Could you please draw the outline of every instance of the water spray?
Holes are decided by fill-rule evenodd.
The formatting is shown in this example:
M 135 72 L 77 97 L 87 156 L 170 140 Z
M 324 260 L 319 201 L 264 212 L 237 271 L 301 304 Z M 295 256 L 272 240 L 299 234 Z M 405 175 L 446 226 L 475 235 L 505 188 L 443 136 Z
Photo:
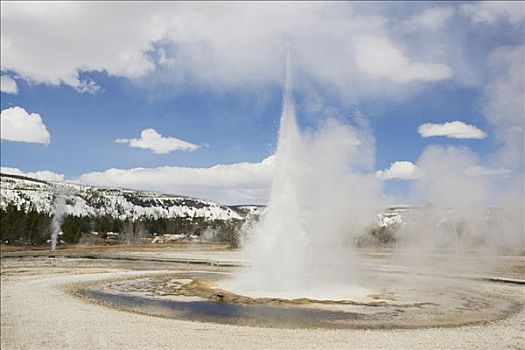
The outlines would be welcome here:
M 320 129 L 313 132 L 302 132 L 298 126 L 292 88 L 292 59 L 288 50 L 285 84 L 283 90 L 283 103 L 275 162 L 275 171 L 268 205 L 259 222 L 249 234 L 248 242 L 244 249 L 250 262 L 249 270 L 241 273 L 225 288 L 247 295 L 264 295 L 268 296 L 334 298 L 326 286 L 335 283 L 346 283 L 350 286 L 356 275 L 356 257 L 350 243 L 353 232 L 361 232 L 374 220 L 378 204 L 374 200 L 381 187 L 374 176 L 367 176 L 356 169 L 369 162 L 362 157 L 370 153 L 361 148 L 370 146 L 367 130 L 354 127 L 335 118 L 323 118 L 324 123 Z M 367 213 L 362 208 L 375 208 Z
M 65 214 L 66 200 L 66 196 L 67 192 L 66 189 L 58 185 L 54 185 L 54 200 L 53 204 L 54 208 L 54 213 L 51 224 L 51 249 L 52 251 L 56 250 L 58 236 L 61 231 L 61 226 L 64 214 Z

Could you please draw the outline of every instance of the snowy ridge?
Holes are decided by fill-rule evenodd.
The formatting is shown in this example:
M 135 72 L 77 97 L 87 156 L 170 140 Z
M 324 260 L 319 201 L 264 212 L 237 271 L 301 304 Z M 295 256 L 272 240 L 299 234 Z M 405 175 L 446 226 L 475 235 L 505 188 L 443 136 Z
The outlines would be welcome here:
M 66 204 L 65 213 L 77 216 L 95 216 L 108 215 L 122 220 L 127 219 L 152 218 L 173 218 L 177 217 L 196 218 L 203 218 L 207 220 L 221 220 L 240 219 L 244 217 L 243 212 L 211 201 L 181 196 L 123 189 L 96 187 L 71 183 L 46 181 L 20 176 L 1 173 L 0 178 L 0 208 L 4 209 L 11 204 L 22 210 L 33 208 L 40 212 L 54 214 L 53 199 L 58 192 L 66 198 Z
M 183 196 L 170 195 L 153 192 L 142 191 L 105 187 L 97 187 L 71 183 L 46 181 L 22 176 L 0 173 L 0 208 L 4 209 L 11 204 L 22 210 L 33 208 L 40 212 L 54 214 L 53 199 L 58 192 L 66 198 L 65 214 L 77 216 L 99 216 L 108 215 L 122 220 L 129 219 L 152 218 L 174 218 L 179 217 L 194 218 L 203 218 L 207 220 L 220 220 L 243 219 L 249 216 L 260 216 L 263 212 L 266 206 L 256 205 L 248 205 L 226 206 L 211 201 Z M 376 216 L 376 226 L 385 228 L 404 224 L 403 215 L 415 209 L 407 206 L 398 206 L 389 208 Z
M 229 207 L 244 217 L 251 216 L 260 216 L 266 208 L 265 206 L 259 205 L 235 205 Z

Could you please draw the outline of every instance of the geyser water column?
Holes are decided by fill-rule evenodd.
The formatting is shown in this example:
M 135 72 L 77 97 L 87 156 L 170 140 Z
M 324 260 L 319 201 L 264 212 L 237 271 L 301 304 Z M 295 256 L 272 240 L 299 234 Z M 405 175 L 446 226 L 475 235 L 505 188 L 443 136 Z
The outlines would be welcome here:
M 65 212 L 65 191 L 57 186 L 55 189 L 55 196 L 53 204 L 54 208 L 54 212 L 51 224 L 51 250 L 56 250 L 58 235 L 61 231 L 61 227 L 63 216 Z
M 361 183 L 353 182 L 360 177 L 352 173 L 349 159 L 359 153 L 360 142 L 358 132 L 350 126 L 334 121 L 329 122 L 316 134 L 303 135 L 297 124 L 292 88 L 292 75 L 289 54 L 287 60 L 286 81 L 283 93 L 283 104 L 275 163 L 275 171 L 269 203 L 260 221 L 248 236 L 244 249 L 248 257 L 250 266 L 247 270 L 237 274 L 232 280 L 222 283 L 220 287 L 240 294 L 258 297 L 275 297 L 292 298 L 305 297 L 324 299 L 349 297 L 348 288 L 354 277 L 354 258 L 349 242 L 352 225 L 366 221 L 366 215 L 361 215 L 351 208 L 353 193 L 363 198 L 361 189 L 370 189 L 368 179 Z M 337 284 L 345 285 L 343 289 L 334 286 Z
M 297 124 L 292 89 L 290 59 L 289 54 L 287 60 L 286 81 L 283 93 L 283 105 L 281 117 L 277 149 L 274 160 L 275 170 L 270 201 L 265 213 L 265 217 L 252 236 L 253 240 L 248 246 L 251 266 L 250 276 L 254 277 L 256 283 L 250 286 L 259 290 L 264 290 L 281 292 L 306 288 L 303 283 L 307 281 L 305 274 L 305 256 L 308 246 L 308 236 L 305 226 L 305 218 L 307 214 L 304 209 L 300 194 L 306 184 L 302 180 L 302 173 L 305 169 L 305 144 Z

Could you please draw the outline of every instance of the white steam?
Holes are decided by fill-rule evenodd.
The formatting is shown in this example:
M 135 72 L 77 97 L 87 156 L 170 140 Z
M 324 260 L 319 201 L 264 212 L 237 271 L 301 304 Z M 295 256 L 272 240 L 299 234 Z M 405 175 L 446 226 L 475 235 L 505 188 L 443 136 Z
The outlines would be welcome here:
M 56 250 L 58 236 L 61 231 L 61 226 L 64 214 L 65 214 L 66 200 L 66 196 L 65 198 L 66 193 L 64 189 L 57 187 L 55 190 L 55 197 L 53 205 L 54 207 L 54 213 L 51 224 L 51 250 Z
M 381 189 L 380 181 L 368 170 L 374 161 L 370 157 L 373 153 L 373 139 L 362 117 L 358 113 L 355 128 L 329 117 L 319 131 L 302 134 L 297 124 L 291 88 L 290 72 L 288 67 L 277 152 L 275 156 L 275 172 L 269 204 L 258 225 L 254 228 L 244 249 L 249 258 L 250 266 L 249 270 L 239 274 L 223 287 L 247 295 L 264 296 L 330 298 L 341 297 L 342 291 L 338 288 L 333 289 L 338 295 L 332 295 L 326 285 L 336 283 L 350 284 L 355 278 L 355 256 L 352 252 L 352 235 L 360 235 L 372 221 L 379 205 L 377 199 Z
M 410 247 L 421 249 L 448 249 L 460 251 L 466 248 L 495 250 L 518 251 L 524 247 L 524 239 L 523 220 L 519 213 L 523 214 L 523 179 L 517 176 L 513 177 L 507 172 L 473 172 L 472 169 L 483 169 L 476 154 L 466 148 L 433 145 L 426 148 L 418 160 L 417 165 L 420 175 L 412 187 L 413 200 L 425 205 L 423 208 L 406 215 L 404 225 L 399 233 L 398 248 Z

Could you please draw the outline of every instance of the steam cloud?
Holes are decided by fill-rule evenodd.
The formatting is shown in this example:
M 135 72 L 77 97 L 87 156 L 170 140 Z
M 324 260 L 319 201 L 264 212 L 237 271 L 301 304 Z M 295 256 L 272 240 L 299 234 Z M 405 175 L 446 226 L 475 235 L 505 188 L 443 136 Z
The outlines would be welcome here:
M 66 193 L 64 189 L 56 186 L 55 190 L 54 209 L 54 213 L 51 224 L 51 250 L 56 250 L 57 243 L 58 239 L 58 236 L 61 231 L 61 226 L 66 207 L 66 203 L 65 198 Z
M 343 123 L 335 118 L 327 118 L 319 131 L 301 132 L 297 124 L 291 88 L 291 74 L 288 62 L 287 74 L 272 189 L 268 206 L 259 223 L 252 228 L 245 243 L 244 249 L 250 261 L 249 269 L 236 275 L 233 280 L 223 283 L 221 287 L 246 295 L 257 296 L 332 298 L 348 297 L 349 289 L 326 287 L 339 283 L 348 287 L 359 279 L 357 255 L 351 251 L 357 237 L 370 230 L 375 215 L 383 205 L 381 181 L 383 173 L 373 174 L 374 139 L 363 116 L 356 113 L 354 126 Z M 465 147 L 431 145 L 426 148 L 415 165 L 410 163 L 418 175 L 408 177 L 413 181 L 412 192 L 413 200 L 425 205 L 405 216 L 404 222 L 397 232 L 397 249 L 415 248 L 421 251 L 439 249 L 454 249 L 459 256 L 465 249 L 502 250 L 519 250 L 524 248 L 523 211 L 523 177 L 513 176 L 505 168 L 489 169 L 484 167 L 476 154 Z M 432 262 L 425 254 L 425 263 Z
M 355 257 L 351 252 L 351 235 L 359 235 L 373 219 L 380 204 L 378 200 L 381 189 L 381 183 L 370 170 L 373 159 L 368 158 L 373 147 L 373 139 L 363 117 L 357 113 L 355 127 L 344 124 L 333 118 L 328 118 L 320 130 L 303 134 L 298 128 L 291 88 L 290 72 L 288 68 L 277 151 L 275 158 L 275 172 L 270 200 L 263 217 L 252 233 L 245 248 L 250 260 L 250 270 L 240 275 L 226 287 L 250 295 L 297 297 L 306 295 L 318 298 L 336 297 L 318 287 L 335 282 L 351 282 L 354 278 Z

